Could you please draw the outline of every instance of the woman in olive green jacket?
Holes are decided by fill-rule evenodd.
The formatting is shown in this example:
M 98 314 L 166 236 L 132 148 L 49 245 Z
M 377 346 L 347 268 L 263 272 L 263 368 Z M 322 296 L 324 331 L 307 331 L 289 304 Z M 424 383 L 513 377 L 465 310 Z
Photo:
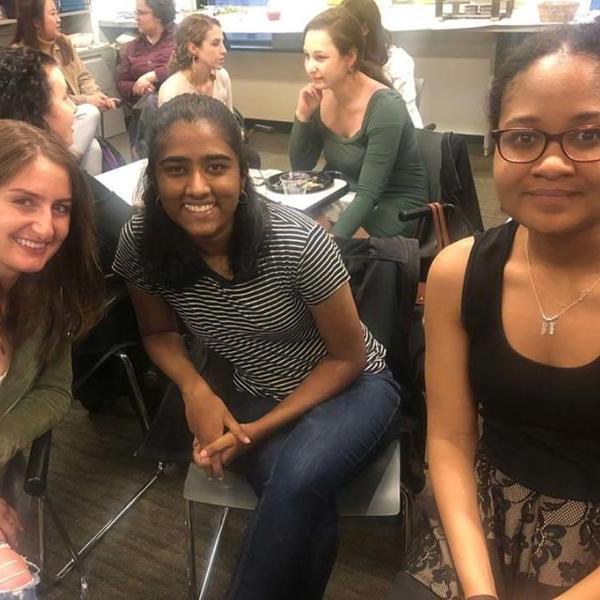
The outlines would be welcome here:
M 70 343 L 87 332 L 96 319 L 101 298 L 101 276 L 96 259 L 96 245 L 90 194 L 74 157 L 60 141 L 51 134 L 19 121 L 0 120 L 0 479 L 8 460 L 65 417 L 71 401 Z M 14 544 L 21 526 L 17 514 L 7 503 L 0 488 L 0 539 Z

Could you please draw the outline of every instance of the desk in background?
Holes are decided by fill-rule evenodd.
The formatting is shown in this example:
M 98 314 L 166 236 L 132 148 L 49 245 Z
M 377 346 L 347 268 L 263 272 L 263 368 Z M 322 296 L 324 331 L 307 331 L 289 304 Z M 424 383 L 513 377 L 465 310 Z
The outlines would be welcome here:
M 322 192 L 300 195 L 294 195 L 288 196 L 271 192 L 267 190 L 264 184 L 265 179 L 280 171 L 265 169 L 259 170 L 251 169 L 250 174 L 255 184 L 257 193 L 261 196 L 276 202 L 280 202 L 306 212 L 311 212 L 320 210 L 336 199 L 340 199 L 340 195 L 347 186 L 346 182 L 336 178 L 332 187 Z M 147 163 L 147 159 L 142 159 L 96 176 L 96 179 L 132 206 L 141 206 L 141 199 L 142 187 L 140 182 Z M 353 192 L 346 192 L 341 200 L 348 203 L 353 197 Z

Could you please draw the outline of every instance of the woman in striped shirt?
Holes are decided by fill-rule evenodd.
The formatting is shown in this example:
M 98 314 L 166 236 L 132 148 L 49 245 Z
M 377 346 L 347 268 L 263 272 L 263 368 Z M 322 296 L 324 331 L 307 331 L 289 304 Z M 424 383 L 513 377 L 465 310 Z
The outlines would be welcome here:
M 145 346 L 152 359 L 181 389 L 189 427 L 194 435 L 194 460 L 211 475 L 222 477 L 223 467 L 235 460 L 261 499 L 253 518 L 227 598 L 238 600 L 321 599 L 335 558 L 337 540 L 335 498 L 340 487 L 364 464 L 395 416 L 399 400 L 398 388 L 384 364 L 385 351 L 360 321 L 351 294 L 347 274 L 335 244 L 318 224 L 292 209 L 259 201 L 250 182 L 239 128 L 231 112 L 220 102 L 208 97 L 188 94 L 175 98 L 159 110 L 152 131 L 142 213 L 131 220 L 123 230 L 114 269 L 128 280 Z M 214 381 L 190 359 L 178 330 L 177 316 L 196 338 L 232 366 L 232 381 Z

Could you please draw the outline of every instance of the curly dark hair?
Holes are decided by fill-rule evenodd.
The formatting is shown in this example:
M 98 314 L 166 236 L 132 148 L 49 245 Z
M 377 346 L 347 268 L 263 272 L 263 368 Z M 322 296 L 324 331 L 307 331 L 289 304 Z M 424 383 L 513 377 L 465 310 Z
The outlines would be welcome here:
M 341 7 L 347 10 L 355 16 L 361 25 L 366 27 L 367 31 L 365 37 L 364 58 L 372 62 L 381 66 L 385 65 L 389 61 L 388 48 L 391 39 L 389 32 L 383 28 L 380 11 L 374 0 L 343 0 Z
M 33 331 L 42 325 L 44 328 L 39 358 L 44 363 L 63 344 L 80 338 L 87 333 L 99 317 L 103 300 L 103 279 L 97 260 L 97 246 L 94 223 L 92 196 L 76 159 L 66 146 L 53 134 L 21 121 L 0 119 L 0 186 L 6 185 L 18 172 L 41 156 L 66 170 L 71 184 L 72 203 L 68 235 L 58 251 L 39 273 L 22 273 L 8 293 L 6 310 L 0 323 L 0 328 L 16 348 L 23 343 Z
M 50 110 L 51 100 L 51 91 L 46 70 L 57 65 L 53 58 L 40 51 L 28 48 L 12 48 L 0 51 L 0 118 L 21 120 L 43 129 L 48 129 L 45 117 Z
M 488 98 L 488 120 L 492 129 L 496 129 L 499 123 L 503 99 L 507 91 L 517 76 L 538 60 L 546 56 L 560 52 L 588 56 L 598 61 L 598 75 L 600 81 L 600 20 L 593 23 L 559 26 L 528 37 L 525 41 L 514 49 L 503 62 L 493 81 Z
M 240 128 L 232 112 L 220 101 L 203 95 L 193 94 L 183 94 L 172 99 L 158 109 L 150 131 L 148 164 L 144 174 L 142 197 L 143 201 L 144 229 L 141 245 L 141 261 L 147 274 L 154 283 L 176 289 L 182 289 L 191 285 L 203 275 L 206 269 L 196 246 L 186 232 L 171 220 L 157 201 L 159 197 L 156 170 L 165 143 L 174 124 L 178 122 L 193 124 L 204 121 L 215 128 L 237 156 L 241 176 L 245 179 L 245 200 L 238 204 L 235 214 L 229 253 L 230 265 L 236 278 L 247 279 L 256 275 L 259 258 L 266 252 L 270 228 L 268 215 L 264 203 L 258 199 L 251 180 Z
M 208 32 L 215 26 L 221 28 L 220 22 L 216 19 L 207 15 L 201 14 L 192 14 L 182 20 L 177 29 L 175 41 L 175 48 L 169 64 L 169 72 L 172 73 L 188 68 L 192 65 L 193 59 L 188 50 L 188 45 L 192 42 L 195 46 L 200 47 L 204 41 Z
M 303 39 L 309 31 L 322 30 L 328 33 L 334 45 L 341 55 L 347 55 L 354 49 L 357 57 L 354 67 L 359 71 L 388 87 L 392 87 L 391 83 L 384 73 L 380 64 L 373 62 L 365 57 L 365 44 L 360 22 L 351 12 L 341 7 L 337 7 L 326 10 L 315 17 L 305 26 Z
M 144 0 L 148 7 L 152 12 L 155 18 L 161 21 L 162 25 L 166 27 L 174 22 L 176 13 L 175 6 L 173 0 Z

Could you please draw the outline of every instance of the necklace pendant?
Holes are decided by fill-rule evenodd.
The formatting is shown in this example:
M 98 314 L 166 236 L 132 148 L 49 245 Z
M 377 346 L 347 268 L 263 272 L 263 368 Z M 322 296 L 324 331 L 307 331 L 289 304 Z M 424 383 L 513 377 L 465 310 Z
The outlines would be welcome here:
M 549 320 L 543 319 L 541 329 L 541 334 L 542 336 L 549 335 L 551 336 L 555 334 L 555 320 Z

